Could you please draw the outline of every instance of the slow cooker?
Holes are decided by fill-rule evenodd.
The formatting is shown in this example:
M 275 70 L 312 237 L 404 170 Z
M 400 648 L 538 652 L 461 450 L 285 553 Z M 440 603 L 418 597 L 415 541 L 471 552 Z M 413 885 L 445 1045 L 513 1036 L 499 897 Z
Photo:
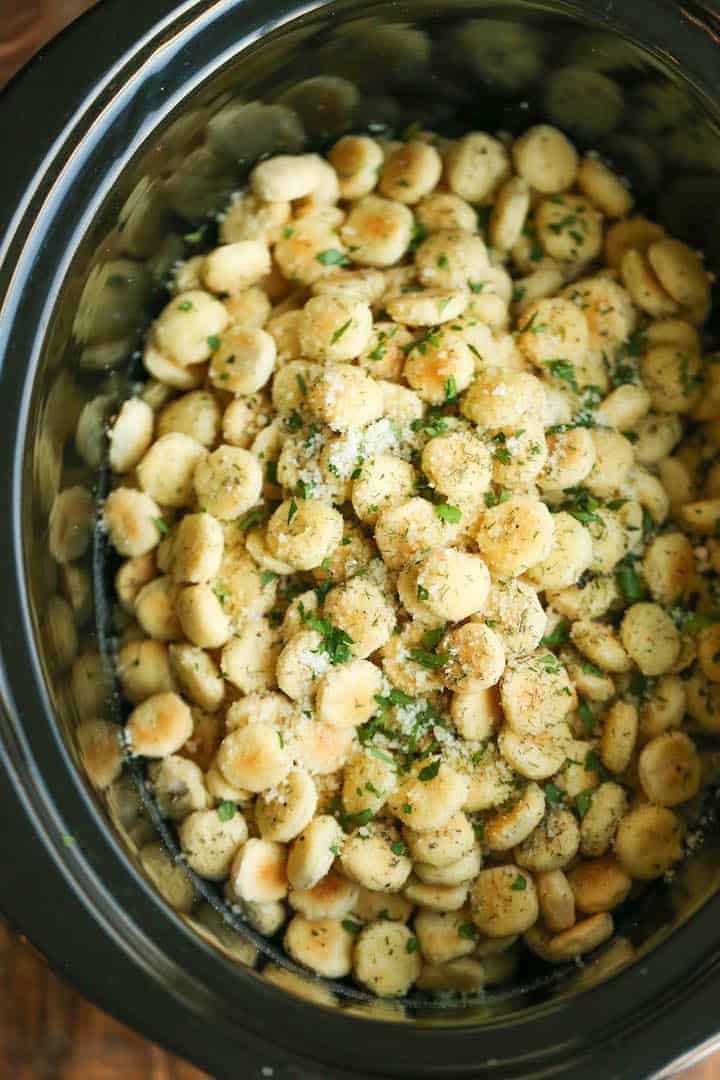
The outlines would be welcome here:
M 449 134 L 472 129 L 518 131 L 542 119 L 564 128 L 584 148 L 600 151 L 633 181 L 643 210 L 707 252 L 709 262 L 720 259 L 720 16 L 703 0 L 544 0 L 362 0 L 146 0 L 140 5 L 104 0 L 34 60 L 0 97 L 0 131 L 8 156 L 0 175 L 0 382 L 5 419 L 0 428 L 3 598 L 0 610 L 0 758 L 2 762 L 2 909 L 62 974 L 114 1015 L 219 1077 L 327 1078 L 630 1077 L 653 1075 L 713 1038 L 720 981 L 719 854 L 710 805 L 702 844 L 671 881 L 656 884 L 619 919 L 619 938 L 589 963 L 553 973 L 529 965 L 513 985 L 466 1002 L 387 1004 L 291 970 L 280 986 L 263 973 L 280 954 L 225 918 L 214 893 L 189 917 L 176 912 L 147 879 L 137 859 L 137 833 L 152 828 L 153 810 L 134 801 L 132 768 L 108 800 L 93 792 L 77 764 L 77 689 L 70 671 L 77 652 L 111 632 L 101 540 L 80 579 L 94 587 L 67 622 L 67 583 L 48 555 L 48 513 L 59 488 L 81 481 L 103 491 L 102 446 L 93 471 L 77 453 L 74 431 L 83 406 L 100 394 L 118 400 L 139 376 L 137 343 L 159 306 L 169 269 L 211 234 L 215 214 L 262 154 L 322 147 L 346 130 L 392 132 L 419 123 Z M 108 686 L 108 710 L 119 704 Z

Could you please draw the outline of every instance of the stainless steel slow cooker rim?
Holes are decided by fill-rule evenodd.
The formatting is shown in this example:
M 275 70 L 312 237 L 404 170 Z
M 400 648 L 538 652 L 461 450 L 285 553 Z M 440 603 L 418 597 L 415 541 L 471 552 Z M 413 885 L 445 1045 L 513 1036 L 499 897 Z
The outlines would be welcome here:
M 80 795 L 81 802 L 84 796 L 85 802 L 90 803 L 86 792 L 81 791 L 79 779 L 75 774 L 74 768 L 65 747 L 61 743 L 55 732 L 56 743 L 65 767 L 67 776 L 71 778 L 76 788 L 75 795 Z M 16 514 L 14 518 L 16 533 L 14 539 L 15 545 L 20 545 L 22 539 L 19 532 L 20 524 L 20 517 Z M 585 999 L 588 1004 L 588 1008 L 592 1008 L 592 1003 L 591 999 L 596 991 L 588 991 Z M 17 511 L 19 504 L 17 500 L 20 498 L 20 490 L 17 485 L 15 488 L 15 510 Z M 95 807 L 89 807 L 93 810 L 95 827 L 99 824 L 99 815 Z M 229 1 L 222 6 L 228 10 L 240 6 Z M 432 1035 L 437 1033 L 417 1032 L 415 1034 L 425 1043 L 424 1035 Z M 28 654 L 32 655 L 32 640 L 28 636 L 27 645 Z M 217 7 L 217 5 L 201 4 L 190 5 L 195 8 L 203 7 Z M 19 602 L 23 604 L 23 596 L 22 589 L 18 589 Z M 283 1002 L 287 1008 L 287 998 L 278 992 L 278 996 L 282 998 Z M 15 546 L 15 553 L 16 555 L 23 549 L 19 546 Z M 309 1007 L 305 1006 L 306 1011 L 311 1012 L 315 1011 L 314 1007 Z M 672 940 L 674 941 L 682 933 L 682 929 Z M 661 948 L 661 950 L 670 943 L 666 942 Z M 318 4 L 311 5 L 316 8 L 322 6 Z M 458 1037 L 457 1029 L 454 1034 L 454 1038 Z M 19 463 L 16 463 L 16 470 L 20 468 Z M 51 796 L 47 793 L 48 798 L 52 804 Z M 141 883 L 143 888 L 147 888 L 144 883 Z M 3 491 L 3 501 L 5 501 L 5 494 Z M 77 852 L 79 858 L 82 852 Z M 18 478 L 17 474 L 15 478 L 17 483 Z M 187 10 L 187 4 L 183 10 Z M 596 988 L 601 991 L 604 988 Z M 485 1031 L 489 1031 L 489 1029 L 482 1029 Z M 18 298 L 19 303 L 22 298 Z M 14 587 L 18 584 L 14 582 Z M 701 911 L 699 915 L 704 914 Z M 493 1026 L 489 1024 L 489 1028 Z M 26 625 L 26 632 L 28 628 Z

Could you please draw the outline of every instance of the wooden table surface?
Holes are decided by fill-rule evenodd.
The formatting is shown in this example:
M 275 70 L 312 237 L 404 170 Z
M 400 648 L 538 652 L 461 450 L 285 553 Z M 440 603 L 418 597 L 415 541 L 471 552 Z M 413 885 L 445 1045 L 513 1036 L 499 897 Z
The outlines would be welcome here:
M 0 923 L 0 1079 L 25 1080 L 207 1080 L 206 1075 L 136 1034 L 95 1007 L 49 970 L 42 957 Z M 73 18 L 94 4 L 97 0 L 0 0 L 0 87 L 43 44 Z M 682 1080 L 720 1080 L 720 1052 L 682 1075 Z
M 155 1046 L 96 1008 L 50 971 L 40 954 L 0 923 L 0 1077 L 15 1080 L 207 1080 L 206 1075 Z

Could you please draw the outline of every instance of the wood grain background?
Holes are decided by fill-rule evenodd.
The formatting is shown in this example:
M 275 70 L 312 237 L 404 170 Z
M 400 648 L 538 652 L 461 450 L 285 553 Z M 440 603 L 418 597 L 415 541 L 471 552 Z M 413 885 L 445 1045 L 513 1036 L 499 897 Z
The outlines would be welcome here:
M 0 923 L 0 1077 L 15 1080 L 207 1080 L 206 1075 L 155 1046 L 96 1008 L 51 972 L 39 954 Z
M 0 923 L 0 1077 L 15 1080 L 208 1080 L 207 1075 L 158 1048 L 96 1008 L 49 970 L 42 957 L 29 945 Z M 97 0 L 0 0 L 0 87 L 47 41 L 72 19 L 93 5 Z M 683 1080 L 720 1080 L 720 1053 L 681 1075 Z

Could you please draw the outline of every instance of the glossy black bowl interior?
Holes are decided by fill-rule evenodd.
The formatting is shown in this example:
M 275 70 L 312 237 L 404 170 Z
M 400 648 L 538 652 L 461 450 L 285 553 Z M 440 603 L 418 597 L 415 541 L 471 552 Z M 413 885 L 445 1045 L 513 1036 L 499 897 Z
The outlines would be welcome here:
M 215 215 L 261 154 L 321 146 L 347 130 L 400 131 L 415 123 L 452 135 L 472 128 L 517 131 L 543 119 L 560 125 L 582 146 L 602 152 L 633 180 L 641 208 L 720 262 L 720 102 L 719 23 L 705 5 L 643 0 L 617 8 L 611 3 L 355 2 L 299 4 L 260 0 L 202 0 L 180 4 L 151 0 L 131 10 L 120 0 L 108 0 L 69 30 L 0 100 L 0 135 L 6 126 L 18 153 L 0 174 L 0 207 L 7 218 L 0 281 L 0 345 L 5 423 L 0 431 L 4 528 L 0 538 L 0 560 L 5 576 L 2 610 L 5 794 L 11 825 L 2 841 L 11 874 L 2 905 L 100 1003 L 222 1076 L 257 1075 L 264 1064 L 281 1076 L 412 1076 L 533 1075 L 640 1076 L 714 1032 L 713 992 L 720 955 L 717 909 L 718 857 L 712 825 L 701 849 L 669 884 L 658 884 L 634 900 L 618 920 L 620 939 L 580 970 L 550 972 L 529 960 L 514 983 L 465 1002 L 374 1003 L 348 986 L 328 987 L 296 973 L 289 993 L 263 978 L 263 965 L 281 954 L 243 928 L 210 886 L 191 920 L 174 913 L 137 869 L 136 850 L 160 823 L 134 766 L 106 800 L 94 795 L 77 769 L 73 731 L 78 719 L 70 668 L 75 650 L 110 650 L 114 631 L 102 539 L 95 541 L 95 614 L 81 623 L 77 647 L 52 616 L 62 584 L 47 551 L 47 514 L 59 488 L 82 482 L 102 493 L 102 469 L 88 470 L 73 444 L 82 405 L 102 392 L 119 401 L 141 375 L 136 352 L 143 330 L 162 305 L 172 264 L 212 243 Z M 121 719 L 122 703 L 113 695 L 110 712 Z

